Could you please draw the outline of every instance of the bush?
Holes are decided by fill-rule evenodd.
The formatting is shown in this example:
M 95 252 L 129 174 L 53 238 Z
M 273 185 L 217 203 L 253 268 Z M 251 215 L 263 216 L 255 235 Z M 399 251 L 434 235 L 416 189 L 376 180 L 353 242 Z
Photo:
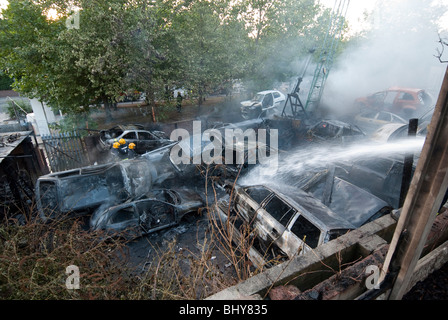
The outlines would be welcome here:
M 16 112 L 20 119 L 21 118 L 25 118 L 27 113 L 32 113 L 33 111 L 31 105 L 29 101 L 24 99 L 16 99 L 18 100 L 14 100 L 14 102 L 10 100 L 7 101 L 8 104 L 7 111 L 8 116 L 12 119 L 17 119 Z
M 13 79 L 9 78 L 9 77 L 0 73 L 0 90 L 10 90 L 12 89 L 11 86 L 13 82 Z
M 120 299 L 131 291 L 130 278 L 126 278 L 124 255 L 124 243 L 119 241 L 101 240 L 98 234 L 82 230 L 81 225 L 78 221 L 67 221 L 50 224 L 43 224 L 36 222 L 30 222 L 24 225 L 19 225 L 15 223 L 7 223 L 0 226 L 0 299 Z M 80 272 L 80 290 L 68 290 L 65 285 L 67 276 L 65 272 L 69 265 L 78 265 Z

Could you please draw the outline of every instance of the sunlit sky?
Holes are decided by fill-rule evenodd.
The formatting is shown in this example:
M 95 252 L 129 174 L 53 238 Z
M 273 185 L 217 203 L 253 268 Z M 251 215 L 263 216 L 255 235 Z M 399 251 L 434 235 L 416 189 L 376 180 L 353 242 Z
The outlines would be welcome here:
M 346 17 L 349 22 L 349 26 L 352 32 L 357 32 L 369 27 L 368 25 L 363 22 L 363 14 L 366 12 L 370 14 L 374 11 L 377 0 L 351 0 L 348 8 Z M 331 8 L 335 5 L 335 2 L 340 0 L 319 0 L 321 4 Z M 448 32 L 448 11 L 444 16 L 441 22 L 444 30 Z M 8 0 L 0 0 L 0 8 L 6 8 L 8 4 Z M 434 2 L 438 2 L 442 3 L 447 0 L 434 0 Z M 397 2 L 403 2 L 405 6 L 404 0 L 391 0 Z

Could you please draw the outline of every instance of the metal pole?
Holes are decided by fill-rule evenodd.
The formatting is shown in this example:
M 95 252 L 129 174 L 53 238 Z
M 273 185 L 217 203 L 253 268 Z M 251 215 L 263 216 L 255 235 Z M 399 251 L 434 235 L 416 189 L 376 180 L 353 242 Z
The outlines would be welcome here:
M 413 161 L 414 155 L 413 153 L 406 153 L 404 159 L 404 160 L 401 189 L 400 192 L 399 207 L 402 207 L 411 182 L 412 174 Z M 410 119 L 408 129 L 408 138 L 415 137 L 418 125 L 418 119 Z

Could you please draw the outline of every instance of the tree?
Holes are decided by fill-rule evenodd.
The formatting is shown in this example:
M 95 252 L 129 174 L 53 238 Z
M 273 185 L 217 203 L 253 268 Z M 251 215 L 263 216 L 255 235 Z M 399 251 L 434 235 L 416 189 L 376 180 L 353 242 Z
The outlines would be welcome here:
M 328 10 L 324 10 L 313 0 L 246 0 L 242 2 L 243 11 L 241 15 L 251 39 L 250 58 L 249 63 L 250 71 L 245 78 L 253 92 L 271 87 L 278 81 L 287 81 L 296 76 L 308 51 L 322 42 L 327 31 L 321 23 L 327 24 Z
M 47 20 L 39 6 L 30 1 L 12 1 L 9 5 L 7 9 L 2 12 L 3 17 L 0 20 L 0 67 L 6 75 L 14 79 L 13 88 L 30 97 L 37 97 L 43 100 L 49 99 L 52 87 L 50 79 L 51 75 L 50 69 L 55 60 L 55 53 L 47 46 L 63 28 L 62 23 Z
M 30 97 L 35 97 L 65 112 L 74 113 L 87 112 L 92 105 L 103 104 L 110 120 L 110 107 L 118 101 L 120 93 L 127 89 L 132 69 L 137 67 L 135 56 L 135 47 L 132 41 L 139 31 L 135 16 L 137 7 L 130 2 L 123 0 L 99 1 L 81 0 L 70 3 L 80 9 L 80 28 L 67 29 L 65 25 L 66 18 L 70 15 L 69 7 L 65 1 L 42 1 L 38 4 L 30 0 L 13 1 L 3 13 L 3 17 L 0 21 L 0 38 L 2 62 L 1 66 L 7 74 L 15 79 L 13 86 L 22 93 Z M 49 7 L 58 9 L 59 19 L 51 20 L 44 14 Z
M 174 36 L 174 50 L 180 71 L 178 77 L 180 83 L 192 90 L 198 99 L 199 106 L 201 105 L 206 94 L 231 79 L 240 77 L 245 70 L 244 66 L 246 57 L 247 34 L 241 21 L 237 21 L 237 13 L 229 0 L 212 1 L 204 0 L 184 1 L 173 6 L 175 14 L 172 21 Z
M 0 20 L 0 68 L 15 81 L 13 86 L 24 95 L 37 98 L 67 113 L 77 114 L 88 111 L 92 105 L 103 105 L 110 118 L 110 107 L 120 100 L 120 93 L 132 88 L 146 92 L 148 102 L 154 105 L 156 100 L 162 98 L 165 91 L 178 87 L 183 87 L 191 91 L 198 99 L 199 107 L 206 94 L 220 87 L 229 85 L 233 79 L 243 79 L 253 82 L 256 89 L 270 86 L 276 81 L 282 81 L 296 75 L 295 65 L 310 48 L 309 38 L 319 39 L 322 32 L 318 21 L 324 16 L 313 0 L 239 0 L 107 0 L 18 0 L 11 2 Z M 73 7 L 80 11 L 80 28 L 66 28 L 65 21 L 73 12 Z M 59 14 L 56 18 L 49 18 L 47 14 L 51 8 Z

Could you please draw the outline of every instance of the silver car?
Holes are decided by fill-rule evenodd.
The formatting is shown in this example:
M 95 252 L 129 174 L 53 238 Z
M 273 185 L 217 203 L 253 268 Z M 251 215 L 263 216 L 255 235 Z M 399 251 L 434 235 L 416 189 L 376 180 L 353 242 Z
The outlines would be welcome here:
M 43 221 L 75 215 L 84 215 L 90 213 L 101 205 L 106 203 L 110 206 L 127 200 L 128 199 L 141 196 L 149 192 L 153 187 L 154 182 L 157 177 L 157 170 L 152 162 L 142 158 L 138 159 L 124 160 L 119 162 L 100 165 L 91 166 L 49 174 L 42 176 L 37 180 L 35 190 L 37 207 L 40 217 Z
M 123 138 L 128 143 L 133 143 L 136 145 L 135 149 L 136 153 L 141 154 L 148 152 L 173 143 L 166 135 L 164 132 L 155 130 L 153 131 L 144 130 L 144 127 L 140 125 L 118 125 L 110 129 L 100 131 L 99 144 L 101 150 L 108 150 L 112 147 L 113 143 Z
M 333 192 L 327 201 L 321 200 L 314 195 L 297 188 L 290 187 L 285 185 L 280 188 L 268 187 L 264 185 L 246 186 L 235 185 L 231 193 L 233 199 L 225 199 L 216 203 L 215 208 L 215 217 L 220 225 L 230 231 L 233 242 L 241 247 L 241 241 L 248 241 L 247 233 L 254 234 L 256 238 L 251 240 L 248 256 L 257 267 L 269 266 L 271 261 L 282 261 L 307 252 L 312 249 L 389 212 L 391 208 L 382 200 L 362 189 L 357 187 L 342 179 L 335 178 L 332 187 Z M 234 186 L 229 186 L 229 191 Z
M 125 203 L 105 209 L 100 207 L 92 216 L 90 222 L 90 226 L 92 230 L 104 230 L 110 234 L 119 234 L 127 238 L 133 238 L 151 233 L 177 225 L 186 214 L 197 212 L 205 205 L 202 199 L 196 192 L 185 189 L 160 189 L 154 190 L 146 194 L 145 198 Z

